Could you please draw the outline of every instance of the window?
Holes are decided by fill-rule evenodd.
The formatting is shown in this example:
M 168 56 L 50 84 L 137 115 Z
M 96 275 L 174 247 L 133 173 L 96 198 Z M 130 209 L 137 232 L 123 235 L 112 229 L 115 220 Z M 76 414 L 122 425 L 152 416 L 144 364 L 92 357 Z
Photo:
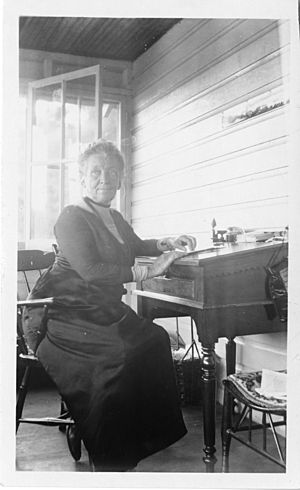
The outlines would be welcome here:
M 53 227 L 58 216 L 63 207 L 79 199 L 81 195 L 77 163 L 78 156 L 90 142 L 101 136 L 112 141 L 120 148 L 121 137 L 120 133 L 121 103 L 117 100 L 106 100 L 102 91 L 99 66 L 96 66 L 59 75 L 31 83 L 29 89 L 29 101 L 30 113 L 28 121 L 27 156 L 27 187 L 28 191 L 26 221 L 26 242 L 31 246 L 38 246 L 42 248 L 49 248 L 54 239 Z

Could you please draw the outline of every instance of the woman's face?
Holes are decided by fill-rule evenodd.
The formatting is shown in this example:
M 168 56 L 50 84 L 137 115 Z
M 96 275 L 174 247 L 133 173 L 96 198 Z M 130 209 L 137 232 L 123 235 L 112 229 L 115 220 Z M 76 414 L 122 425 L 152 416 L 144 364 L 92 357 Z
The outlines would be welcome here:
M 97 203 L 105 205 L 109 205 L 115 196 L 117 191 L 120 187 L 121 183 L 121 179 L 119 167 L 117 160 L 108 157 L 104 154 L 96 154 L 89 157 L 86 162 L 85 174 L 82 179 L 82 184 L 85 190 L 85 195 Z

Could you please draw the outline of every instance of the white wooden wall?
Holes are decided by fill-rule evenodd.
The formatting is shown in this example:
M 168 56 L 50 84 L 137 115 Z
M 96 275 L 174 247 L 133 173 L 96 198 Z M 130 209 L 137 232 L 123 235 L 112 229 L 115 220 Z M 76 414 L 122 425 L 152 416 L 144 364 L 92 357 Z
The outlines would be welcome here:
M 231 226 L 282 229 L 288 224 L 288 196 L 287 105 L 235 124 L 227 125 L 225 121 L 229 111 L 244 112 L 248 100 L 251 107 L 261 104 L 259 97 L 271 91 L 279 91 L 283 100 L 288 100 L 289 58 L 289 24 L 285 21 L 225 19 L 186 19 L 172 29 L 133 64 L 132 165 L 132 224 L 138 234 L 145 238 L 190 233 L 197 237 L 199 246 L 209 244 L 213 217 L 220 228 Z M 286 354 L 286 336 L 281 334 L 239 338 L 238 365 L 247 368 L 285 368 Z M 189 330 L 186 320 L 181 320 L 181 328 L 185 340 L 189 341 Z M 219 342 L 217 353 L 224 357 L 224 344 Z M 167 328 L 173 328 L 172 320 L 164 322 Z M 220 367 L 222 377 L 225 364 L 221 360 Z

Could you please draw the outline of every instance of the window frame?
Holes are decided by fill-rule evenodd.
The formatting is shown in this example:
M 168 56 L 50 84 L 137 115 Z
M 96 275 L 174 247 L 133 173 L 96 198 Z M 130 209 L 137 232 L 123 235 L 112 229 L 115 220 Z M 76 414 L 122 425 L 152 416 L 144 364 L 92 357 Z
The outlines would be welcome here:
M 64 166 L 69 162 L 69 158 L 63 158 L 64 152 L 64 100 L 65 86 L 66 82 L 91 75 L 95 75 L 96 79 L 95 96 L 96 120 L 95 136 L 98 138 L 102 136 L 102 107 L 104 103 L 110 102 L 119 104 L 119 137 L 118 146 L 125 156 L 125 162 L 127 159 L 128 149 L 124 147 L 123 141 L 124 123 L 127 118 L 127 99 L 125 95 L 118 93 L 117 89 L 104 88 L 102 84 L 101 69 L 100 65 L 93 66 L 33 81 L 28 84 L 28 107 L 26 125 L 26 161 L 25 184 L 25 248 L 37 248 L 45 250 L 51 249 L 54 238 L 32 238 L 30 230 L 31 228 L 31 203 L 32 185 L 31 180 L 32 168 L 37 165 L 41 165 L 45 167 L 50 164 L 50 159 L 43 162 L 33 162 L 32 155 L 32 138 L 34 98 L 34 90 L 40 88 L 59 83 L 61 84 L 62 92 L 62 98 L 61 105 L 62 109 L 61 126 L 61 143 L 59 163 L 60 171 L 59 208 L 60 213 L 64 206 L 63 198 L 64 194 L 64 182 L 63 178 Z M 127 184 L 123 185 L 121 191 L 118 195 L 116 201 L 116 207 L 121 211 L 125 210 L 123 205 L 124 199 L 124 188 Z

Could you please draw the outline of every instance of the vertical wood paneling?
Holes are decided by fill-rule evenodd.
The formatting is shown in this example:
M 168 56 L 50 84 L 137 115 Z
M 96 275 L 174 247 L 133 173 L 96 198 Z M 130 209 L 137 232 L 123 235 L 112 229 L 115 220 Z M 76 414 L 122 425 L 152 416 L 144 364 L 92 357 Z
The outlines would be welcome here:
M 288 172 L 287 127 L 288 105 L 233 125 L 224 126 L 224 112 L 232 108 L 243 112 L 246 102 L 277 87 L 282 89 L 282 97 L 289 98 L 287 81 L 289 76 L 289 23 L 269 20 L 208 19 L 200 21 L 183 20 L 134 63 L 133 78 L 132 222 L 137 233 L 145 237 L 160 236 L 185 232 L 194 234 L 200 244 L 210 240 L 212 217 L 221 227 L 234 226 L 283 229 L 288 223 Z M 285 362 L 285 340 L 269 335 L 256 337 L 255 341 L 245 338 L 241 339 L 239 347 L 239 367 L 256 368 L 256 358 L 267 367 L 276 367 L 276 355 L 280 360 L 280 369 Z M 189 329 L 187 320 L 182 320 L 181 325 L 186 331 L 187 343 Z M 220 356 L 225 355 L 219 346 Z

